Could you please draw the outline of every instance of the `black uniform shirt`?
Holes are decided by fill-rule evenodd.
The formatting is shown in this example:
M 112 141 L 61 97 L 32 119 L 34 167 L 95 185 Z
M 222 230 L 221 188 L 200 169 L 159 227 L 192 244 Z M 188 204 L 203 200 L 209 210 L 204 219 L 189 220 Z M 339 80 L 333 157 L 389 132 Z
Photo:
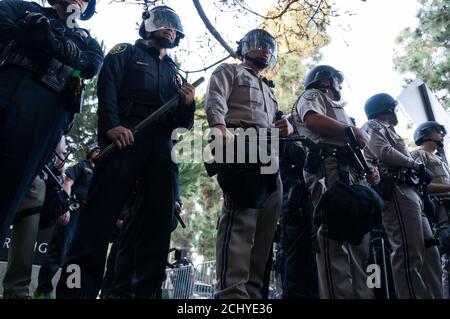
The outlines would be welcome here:
M 98 96 L 99 100 L 98 121 L 99 140 L 101 144 L 107 142 L 105 135 L 108 130 L 117 126 L 133 127 L 159 107 L 177 94 L 183 80 L 177 71 L 175 63 L 166 55 L 160 59 L 158 50 L 148 44 L 143 40 L 137 40 L 135 45 L 125 43 L 116 45 L 107 55 L 100 73 L 98 83 Z M 191 128 L 193 124 L 193 119 L 195 108 L 195 102 L 188 107 L 180 103 L 158 121 L 163 126 L 170 132 L 177 127 Z
M 68 27 L 65 20 L 59 19 L 54 9 L 49 7 L 43 7 L 38 4 L 33 2 L 12 0 L 2 0 L 0 3 L 0 45 L 4 46 L 14 39 L 16 43 L 13 49 L 13 52 L 30 59 L 33 64 L 39 66 L 45 73 L 46 67 L 52 58 L 56 58 L 62 63 L 80 71 L 81 76 L 86 79 L 94 77 L 99 71 L 103 62 L 103 52 L 100 46 L 96 40 L 92 38 L 87 30 L 75 27 Z M 29 30 L 24 30 L 20 25 L 20 20 L 24 18 L 28 13 L 39 13 L 45 16 L 49 19 L 53 31 L 59 44 L 59 50 L 53 51 L 39 43 L 39 41 L 35 41 L 36 37 L 35 29 Z M 20 81 L 24 75 L 31 73 L 27 70 L 7 62 L 0 69 L 0 106 L 8 104 L 15 90 L 20 89 Z

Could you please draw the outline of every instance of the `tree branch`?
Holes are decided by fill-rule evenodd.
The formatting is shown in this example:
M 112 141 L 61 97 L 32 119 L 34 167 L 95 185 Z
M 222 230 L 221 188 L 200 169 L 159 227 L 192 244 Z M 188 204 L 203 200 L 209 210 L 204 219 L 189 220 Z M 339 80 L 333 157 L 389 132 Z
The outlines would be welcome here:
M 255 15 L 267 20 L 271 20 L 277 19 L 283 16 L 294 3 L 298 2 L 298 0 L 292 0 L 288 2 L 283 10 L 278 14 L 274 16 L 266 16 L 262 15 L 248 7 L 244 6 L 240 1 L 235 1 L 235 3 L 241 7 L 243 9 Z
M 204 11 L 201 5 L 199 0 L 193 0 L 194 5 L 199 15 L 206 27 L 214 37 L 225 49 L 233 58 L 238 58 L 235 51 L 234 51 L 222 37 L 218 31 L 217 31 L 209 20 Z

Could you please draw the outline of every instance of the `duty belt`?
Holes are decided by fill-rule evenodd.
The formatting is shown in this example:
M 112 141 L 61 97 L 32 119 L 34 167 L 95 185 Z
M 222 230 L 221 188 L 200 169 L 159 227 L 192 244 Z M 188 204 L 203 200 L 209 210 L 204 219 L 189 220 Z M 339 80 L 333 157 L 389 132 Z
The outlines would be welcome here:
M 338 159 L 338 160 L 342 160 L 348 162 L 347 150 L 343 147 L 333 145 L 329 144 L 319 144 L 320 151 L 319 151 L 323 158 L 330 157 L 334 157 Z
M 419 176 L 412 171 L 412 169 L 408 168 L 401 168 L 397 169 L 381 169 L 380 174 L 381 180 L 390 179 L 394 180 L 397 185 L 401 185 L 406 184 L 413 187 L 418 187 L 420 184 Z
M 437 195 L 433 196 L 433 199 L 435 199 L 436 204 L 441 206 L 445 206 L 446 209 L 450 209 L 450 197 L 448 196 L 435 196 Z

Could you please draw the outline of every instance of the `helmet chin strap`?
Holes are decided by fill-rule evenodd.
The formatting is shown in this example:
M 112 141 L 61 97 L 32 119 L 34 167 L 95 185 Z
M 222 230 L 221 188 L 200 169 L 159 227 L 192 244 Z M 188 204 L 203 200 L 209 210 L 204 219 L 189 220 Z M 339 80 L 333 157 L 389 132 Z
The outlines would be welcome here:
M 339 102 L 341 100 L 342 96 L 340 92 L 341 91 L 336 90 L 334 86 L 331 86 L 330 88 L 332 91 L 334 96 L 334 100 L 337 102 Z
M 391 114 L 393 122 L 393 124 L 392 122 L 393 126 L 396 126 L 398 124 L 398 120 L 397 115 L 395 112 L 391 112 Z

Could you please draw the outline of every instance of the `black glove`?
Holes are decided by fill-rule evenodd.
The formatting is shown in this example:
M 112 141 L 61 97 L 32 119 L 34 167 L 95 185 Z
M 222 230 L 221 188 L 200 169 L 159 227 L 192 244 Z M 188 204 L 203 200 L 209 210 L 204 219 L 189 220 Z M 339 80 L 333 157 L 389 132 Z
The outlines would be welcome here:
M 448 255 L 450 255 L 450 230 L 448 226 L 447 228 L 441 229 L 438 234 L 438 237 L 441 249 L 442 249 L 442 251 Z
M 42 14 L 38 13 L 29 13 L 17 22 L 18 29 L 20 30 L 21 35 L 19 39 L 22 45 L 26 47 L 38 48 L 45 51 L 50 50 L 54 47 L 55 37 L 51 29 L 50 20 Z
M 19 28 L 26 32 L 28 41 L 25 45 L 30 45 L 39 48 L 53 56 L 65 64 L 74 65 L 79 59 L 80 51 L 76 45 L 71 40 L 67 39 L 63 33 L 56 32 L 51 26 L 50 20 L 40 13 L 34 13 L 29 13 L 22 18 L 18 23 Z
M 18 26 L 21 28 L 31 30 L 41 30 L 48 31 L 50 28 L 50 20 L 45 16 L 40 13 L 32 12 L 34 13 L 29 13 L 24 16 L 23 18 L 18 21 Z

